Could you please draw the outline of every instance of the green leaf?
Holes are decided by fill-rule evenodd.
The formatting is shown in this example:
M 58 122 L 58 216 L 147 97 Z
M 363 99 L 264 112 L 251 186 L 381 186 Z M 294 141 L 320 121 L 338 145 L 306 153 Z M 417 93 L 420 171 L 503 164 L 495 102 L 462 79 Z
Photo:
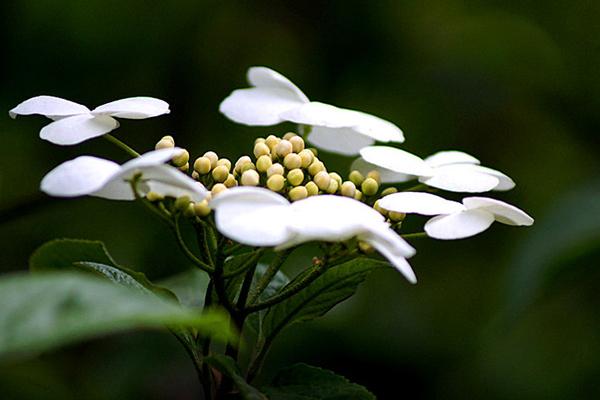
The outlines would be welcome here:
M 271 384 L 263 389 L 270 400 L 341 400 L 345 399 L 360 400 L 374 400 L 377 398 L 363 386 L 350 382 L 345 378 L 330 371 L 300 363 L 280 371 Z
M 167 289 L 174 293 L 182 305 L 190 307 L 202 308 L 209 280 L 209 277 L 207 273 L 198 269 L 191 269 L 162 280 L 158 282 L 158 285 Z
M 5 276 L 0 279 L 0 355 L 46 351 L 58 346 L 101 335 L 136 328 L 153 328 L 165 326 L 176 328 L 189 327 L 196 328 L 203 334 L 212 336 L 220 340 L 233 338 L 228 319 L 225 315 L 217 311 L 201 314 L 197 311 L 184 308 L 174 302 L 117 285 L 87 274 L 68 272 L 48 272 L 37 274 L 14 274 Z
M 73 265 L 79 267 L 83 270 L 87 270 L 91 272 L 94 272 L 100 276 L 107 278 L 111 281 L 122 286 L 137 290 L 146 294 L 151 294 L 153 293 L 141 284 L 130 275 L 114 267 L 108 265 L 92 262 L 77 262 Z
M 245 276 L 244 272 L 247 268 L 244 268 L 244 266 L 248 267 L 252 266 L 251 260 L 256 257 L 256 253 L 252 251 L 229 257 L 225 263 L 223 269 L 223 273 L 226 275 L 236 271 L 241 271 L 238 274 L 225 280 L 225 289 L 230 302 L 234 302 L 238 294 L 241 285 Z M 213 302 L 218 302 L 218 297 L 215 291 L 213 291 Z M 239 270 L 243 269 L 243 271 Z
M 220 354 L 215 354 L 205 359 L 205 362 L 217 369 L 230 379 L 238 390 L 243 400 L 267 400 L 267 397 L 255 388 L 246 382 L 237 364 L 231 357 Z
M 285 273 L 280 270 L 279 269 L 269 284 L 264 290 L 259 297 L 259 300 L 263 300 L 277 293 L 282 288 L 289 284 L 290 280 Z M 260 332 L 262 320 L 267 310 L 262 310 L 257 312 L 250 314 L 246 320 L 246 325 L 256 333 Z M 253 287 L 255 286 L 262 275 L 264 274 L 268 267 L 268 265 L 263 263 L 259 263 L 254 276 Z

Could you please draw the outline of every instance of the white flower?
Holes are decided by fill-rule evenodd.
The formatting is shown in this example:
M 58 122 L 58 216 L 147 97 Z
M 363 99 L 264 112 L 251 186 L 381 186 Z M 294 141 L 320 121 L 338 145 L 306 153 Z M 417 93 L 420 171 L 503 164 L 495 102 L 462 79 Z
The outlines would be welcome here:
M 38 114 L 46 116 L 54 121 L 40 130 L 40 137 L 58 145 L 73 145 L 95 137 L 101 136 L 117 128 L 120 124 L 112 117 L 131 119 L 143 119 L 170 113 L 169 104 L 159 99 L 148 97 L 135 97 L 123 99 L 104 104 L 92 110 L 78 103 L 52 96 L 37 96 L 24 101 L 8 112 L 13 119 L 18 115 L 25 115 Z
M 145 194 L 151 191 L 167 196 L 177 197 L 186 195 L 195 201 L 199 201 L 206 197 L 207 191 L 203 185 L 189 177 L 174 167 L 164 163 L 180 152 L 179 147 L 148 152 L 121 165 L 109 160 L 88 156 L 81 156 L 61 164 L 48 173 L 41 182 L 41 189 L 49 195 L 61 197 L 72 197 L 88 195 L 116 200 L 133 200 L 135 196 L 129 182 L 136 174 L 142 173 L 138 188 L 141 194 Z
M 385 257 L 412 283 L 416 282 L 416 277 L 406 259 L 415 254 L 415 250 L 391 229 L 381 214 L 365 204 L 346 197 L 330 195 L 320 195 L 311 197 L 292 203 L 288 202 L 285 198 L 267 189 L 246 187 L 236 187 L 222 193 L 211 201 L 211 206 L 215 211 L 217 229 L 226 236 L 241 243 L 253 246 L 274 246 L 279 250 L 310 241 L 343 241 L 355 237 L 370 244 Z
M 365 173 L 374 169 L 379 171 L 383 182 L 389 183 L 394 182 L 404 182 L 416 179 L 429 186 L 453 192 L 464 192 L 475 193 L 493 190 L 500 191 L 511 190 L 515 185 L 514 181 L 506 175 L 496 170 L 481 166 L 479 160 L 469 154 L 458 151 L 441 151 L 423 159 L 403 150 L 386 146 L 370 146 L 360 150 L 361 158 L 354 161 L 352 168 Z
M 495 221 L 514 226 L 530 226 L 535 221 L 523 211 L 507 203 L 494 199 L 482 197 L 468 197 L 463 199 L 461 203 L 447 200 L 429 193 L 413 192 L 401 192 L 388 195 L 379 200 L 380 206 L 386 210 L 407 213 L 415 213 L 423 215 L 437 215 L 429 220 L 425 225 L 425 231 L 429 237 L 446 240 L 466 238 L 475 235 L 484 231 Z
M 284 76 L 266 67 L 250 67 L 247 73 L 248 81 L 253 87 L 233 91 L 220 105 L 220 111 L 233 121 L 251 126 L 269 126 L 288 121 L 313 127 L 307 139 L 316 146 L 329 151 L 347 155 L 357 154 L 360 149 L 377 141 L 386 142 L 404 142 L 403 132 L 395 125 L 378 117 L 357 111 L 341 108 L 318 102 L 311 102 L 302 91 Z

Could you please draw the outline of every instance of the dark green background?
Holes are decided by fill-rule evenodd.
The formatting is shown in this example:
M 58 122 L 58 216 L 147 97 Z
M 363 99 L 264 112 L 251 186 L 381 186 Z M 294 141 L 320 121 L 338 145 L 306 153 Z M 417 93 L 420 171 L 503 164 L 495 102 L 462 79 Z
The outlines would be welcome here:
M 600 278 L 600 178 L 599 173 L 600 79 L 600 1 L 331 1 L 327 2 L 205 1 L 1 1 L 0 124 L 0 267 L 4 272 L 26 269 L 28 256 L 41 243 L 60 236 L 103 240 L 119 260 L 157 279 L 187 267 L 183 259 L 172 260 L 175 244 L 163 227 L 136 205 L 89 198 L 55 201 L 38 194 L 39 179 L 56 164 L 84 153 L 125 161 L 124 155 L 100 139 L 72 147 L 58 147 L 38 139 L 38 131 L 47 121 L 41 117 L 8 118 L 7 110 L 33 95 L 51 94 L 93 106 L 124 97 L 149 94 L 171 103 L 171 115 L 144 121 L 123 121 L 117 135 L 141 151 L 149 150 L 161 135 L 171 134 L 196 157 L 210 148 L 231 159 L 249 151 L 255 137 L 283 133 L 290 127 L 253 128 L 235 125 L 218 113 L 218 104 L 231 90 L 245 86 L 245 70 L 253 64 L 273 67 L 292 79 L 312 99 L 374 113 L 400 125 L 408 138 L 403 148 L 424 156 L 441 149 L 462 149 L 512 176 L 519 184 L 514 191 L 493 195 L 522 207 L 537 219 L 533 228 L 515 228 L 498 225 L 476 238 L 451 242 L 417 241 L 418 255 L 411 260 L 420 282 L 412 287 L 394 270 L 376 272 L 354 298 L 320 321 L 292 327 L 277 342 L 266 369 L 267 377 L 282 365 L 303 361 L 335 370 L 370 388 L 381 398 L 587 399 L 600 392 L 600 321 L 598 285 Z M 0 365 L 0 397 L 11 399 L 57 398 L 62 399 L 193 399 L 199 391 L 191 365 L 173 338 L 163 332 L 142 332 L 103 338 L 51 353 L 29 361 Z M 350 159 L 324 155 L 331 168 L 345 173 Z

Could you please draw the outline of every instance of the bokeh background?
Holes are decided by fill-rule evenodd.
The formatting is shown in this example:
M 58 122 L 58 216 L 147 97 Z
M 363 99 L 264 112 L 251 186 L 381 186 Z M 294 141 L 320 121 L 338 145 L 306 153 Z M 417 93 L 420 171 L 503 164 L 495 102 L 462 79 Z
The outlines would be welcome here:
M 235 125 L 218 113 L 218 104 L 231 90 L 246 86 L 245 71 L 251 65 L 267 65 L 289 76 L 312 99 L 373 113 L 401 125 L 407 138 L 403 148 L 424 156 L 441 149 L 462 149 L 516 178 L 517 189 L 494 196 L 518 205 L 537 219 L 533 228 L 513 228 L 500 225 L 473 239 L 449 242 L 421 240 L 412 264 L 421 282 L 413 287 L 392 269 L 373 274 L 355 297 L 321 320 L 292 327 L 277 341 L 264 374 L 298 360 L 332 369 L 369 388 L 381 398 L 583 399 L 600 394 L 600 173 L 600 1 L 366 1 L 280 2 L 256 1 L 39 1 L 0 1 L 0 31 L 3 54 L 0 64 L 0 213 L 0 268 L 3 273 L 26 269 L 29 254 L 47 239 L 69 237 L 103 240 L 120 262 L 158 279 L 189 267 L 183 259 L 171 259 L 177 248 L 168 233 L 136 205 L 89 198 L 55 201 L 38 193 L 39 180 L 52 167 L 83 152 L 124 161 L 124 155 L 100 139 L 74 147 L 58 147 L 38 139 L 38 131 L 46 122 L 43 117 L 8 119 L 7 110 L 33 95 L 52 94 L 92 106 L 123 97 L 148 94 L 169 101 L 173 113 L 165 117 L 141 121 L 123 121 L 117 135 L 139 150 L 149 150 L 162 135 L 171 134 L 196 157 L 209 149 L 231 159 L 250 151 L 254 137 L 283 133 L 291 127 L 254 128 Z M 161 331 L 108 336 L 0 367 L 0 397 L 7 399 L 193 399 L 200 393 L 191 365 L 172 337 Z M 331 155 L 321 156 L 338 171 L 346 173 L 350 160 Z

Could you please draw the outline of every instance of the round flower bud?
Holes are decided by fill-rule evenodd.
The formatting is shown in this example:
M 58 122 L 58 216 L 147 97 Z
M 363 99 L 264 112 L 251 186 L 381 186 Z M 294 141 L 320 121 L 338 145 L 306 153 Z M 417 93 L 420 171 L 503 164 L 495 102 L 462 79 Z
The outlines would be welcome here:
M 359 241 L 358 244 L 360 251 L 366 254 L 371 254 L 375 252 L 375 251 L 374 247 L 367 243 L 362 241 Z
M 307 190 L 308 196 L 313 196 L 318 194 L 319 193 L 319 189 L 317 185 L 312 181 L 309 181 L 305 186 Z
M 271 152 L 269 146 L 264 143 L 256 143 L 254 147 L 254 148 L 253 152 L 256 158 L 258 158 L 263 155 L 270 155 Z
M 197 174 L 203 175 L 207 174 L 210 172 L 211 168 L 211 161 L 209 158 L 205 157 L 199 157 L 194 163 L 194 170 L 199 173 Z
M 288 142 L 291 138 L 299 136 L 295 133 L 293 132 L 289 132 L 287 133 L 283 136 L 284 141 L 285 140 L 288 140 Z
M 200 179 L 200 175 L 197 171 L 193 170 L 195 171 L 192 171 L 191 177 L 196 180 L 199 180 Z
M 195 203 L 193 207 L 195 215 L 202 218 L 210 214 L 211 210 L 208 204 L 207 200 L 203 200 L 203 201 Z
M 325 171 L 325 167 L 323 163 L 317 159 L 315 157 L 315 159 L 308 168 L 309 173 L 313 176 L 315 176 L 320 172 Z
M 214 184 L 211 190 L 211 194 L 214 199 L 219 194 L 224 191 L 228 189 L 227 188 L 223 183 L 216 183 L 218 184 Z
M 151 191 L 146 194 L 146 199 L 151 202 L 155 202 L 160 201 L 164 199 L 164 196 L 156 192 Z
M 363 182 L 365 178 L 364 177 L 359 171 L 355 170 L 354 170 L 350 172 L 349 176 L 349 180 L 353 182 L 356 186 L 360 186 Z
M 303 199 L 307 197 L 308 197 L 308 193 L 307 189 L 303 186 L 298 186 L 291 189 L 288 194 L 290 200 L 295 201 Z
M 180 167 L 184 166 L 189 160 L 189 153 L 188 151 L 184 149 L 174 156 L 173 156 L 171 161 L 175 166 Z
M 353 198 L 356 192 L 356 187 L 354 183 L 350 181 L 345 181 L 341 186 L 341 194 L 344 196 Z
M 298 153 L 305 149 L 305 143 L 301 136 L 294 136 L 288 139 L 292 145 L 293 151 L 296 153 Z
M 301 150 L 298 154 L 300 156 L 301 160 L 301 167 L 304 168 L 308 168 L 311 164 L 313 161 L 315 157 L 314 155 L 310 150 L 304 149 L 305 150 Z
M 256 145 L 258 143 L 265 143 L 265 138 L 259 138 L 261 137 L 257 138 L 256 137 L 254 144 Z
M 289 153 L 291 154 L 286 155 L 283 161 L 283 165 L 288 169 L 293 169 L 300 168 L 302 163 L 302 159 L 301 158 L 298 154 L 294 153 Z
M 318 150 L 316 148 L 312 147 L 307 149 L 310 150 L 316 158 L 318 155 Z
M 251 169 L 244 171 L 240 179 L 242 185 L 247 186 L 256 186 L 259 184 L 260 178 L 259 174 L 254 170 Z
M 376 180 L 372 178 L 367 178 L 362 182 L 361 187 L 361 189 L 364 195 L 369 196 L 376 194 L 379 188 L 379 186 Z
M 379 172 L 375 170 L 371 170 L 373 171 L 369 171 L 367 175 L 367 178 L 371 178 L 375 180 L 378 184 L 381 184 L 381 176 Z
M 293 186 L 297 186 L 301 185 L 304 179 L 304 174 L 301 169 L 297 168 L 288 172 L 287 177 L 287 181 Z
M 269 177 L 276 174 L 281 175 L 285 174 L 284 173 L 284 168 L 281 164 L 277 163 L 273 164 L 267 169 L 267 176 Z
M 182 166 L 178 167 L 179 170 L 183 172 L 187 172 L 189 169 L 189 162 L 187 162 Z
M 277 145 L 281 140 L 281 139 L 273 135 L 269 135 L 266 139 L 265 142 L 270 149 L 272 154 L 275 154 L 275 149 Z
M 241 167 L 245 164 L 251 162 L 251 158 L 248 156 L 242 156 L 236 161 L 234 170 L 238 173 L 241 173 Z
M 387 188 L 381 192 L 381 196 L 383 197 L 390 194 L 396 193 L 398 191 L 397 189 L 393 187 L 388 187 L 390 188 Z
M 250 170 L 256 170 L 256 166 L 251 162 L 250 162 L 243 164 L 240 169 L 240 173 L 242 174 L 247 171 Z
M 189 196 L 181 196 L 176 199 L 174 205 L 175 209 L 182 211 L 184 211 L 188 206 L 191 202 L 191 200 Z
M 388 218 L 393 222 L 400 222 L 404 220 L 406 216 L 406 214 L 404 213 L 393 211 L 389 211 L 388 214 Z
M 275 175 L 270 176 L 267 181 L 267 188 L 273 191 L 277 192 L 281 191 L 284 187 L 285 183 L 285 179 L 283 175 L 277 174 L 273 174 Z
M 339 187 L 337 180 L 333 179 L 331 179 L 329 185 L 326 190 L 328 192 L 326 193 L 332 194 L 336 193 Z
M 156 143 L 155 148 L 155 150 L 163 149 L 168 148 L 172 148 L 176 145 L 175 144 L 173 137 L 169 135 L 165 136 L 164 136 Z
M 221 166 L 217 166 L 212 172 L 212 175 L 213 179 L 217 182 L 223 182 L 228 178 L 229 174 L 228 168 L 224 165 L 219 165 Z
M 229 188 L 234 187 L 238 185 L 238 183 L 233 174 L 229 173 L 227 179 L 223 182 L 226 187 Z
M 214 152 L 212 151 L 208 151 L 202 156 L 209 159 L 211 163 L 211 169 L 216 167 L 218 159 L 218 155 Z
M 195 216 L 194 205 L 193 203 L 189 203 L 187 207 L 183 212 L 183 215 L 188 218 L 194 217 Z
M 329 186 L 331 180 L 332 180 L 328 173 L 324 171 L 320 171 L 314 176 L 313 180 L 318 187 L 322 190 L 327 190 Z
M 356 190 L 354 197 L 355 200 L 361 201 L 363 197 L 363 195 L 361 191 L 360 190 Z
M 378 199 L 374 204 L 373 207 L 374 209 L 384 216 L 386 216 L 388 215 L 388 211 L 382 208 L 381 207 Z
M 262 155 L 257 159 L 256 163 L 256 167 L 258 171 L 264 173 L 268 171 L 268 170 L 272 165 L 272 160 L 270 156 L 268 155 Z
M 287 140 L 281 140 L 275 147 L 275 151 L 277 155 L 281 158 L 283 158 L 287 155 L 291 153 L 293 149 L 292 144 Z
M 222 158 L 217 161 L 216 166 L 223 166 L 227 167 L 228 173 L 231 169 L 231 162 L 229 159 L 225 158 Z
M 334 172 L 332 172 L 329 174 L 331 177 L 331 178 L 336 180 L 340 186 L 342 186 L 341 185 L 343 181 L 340 175 Z

